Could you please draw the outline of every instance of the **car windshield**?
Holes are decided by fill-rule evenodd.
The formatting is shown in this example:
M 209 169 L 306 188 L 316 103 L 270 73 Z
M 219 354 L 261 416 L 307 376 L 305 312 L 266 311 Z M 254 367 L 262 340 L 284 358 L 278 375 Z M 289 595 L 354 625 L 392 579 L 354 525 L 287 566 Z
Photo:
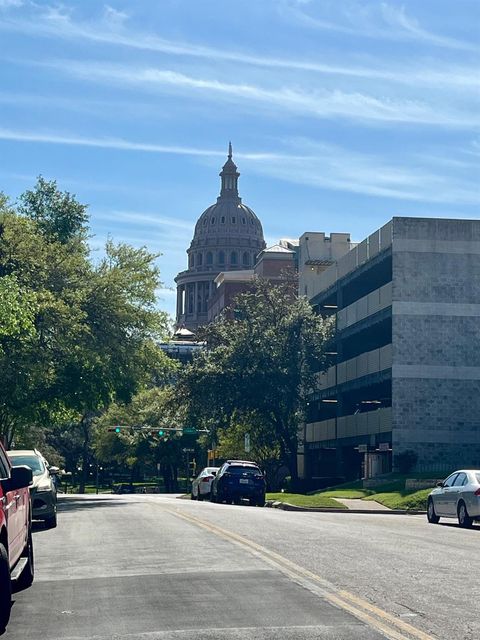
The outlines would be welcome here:
M 261 475 L 261 471 L 257 468 L 249 466 L 230 466 L 227 470 L 228 473 L 238 475 L 246 474 L 251 475 Z
M 33 455 L 16 456 L 9 456 L 13 466 L 19 466 L 24 465 L 30 468 L 34 476 L 38 476 L 43 474 L 45 470 L 45 467 L 42 461 L 39 457 Z

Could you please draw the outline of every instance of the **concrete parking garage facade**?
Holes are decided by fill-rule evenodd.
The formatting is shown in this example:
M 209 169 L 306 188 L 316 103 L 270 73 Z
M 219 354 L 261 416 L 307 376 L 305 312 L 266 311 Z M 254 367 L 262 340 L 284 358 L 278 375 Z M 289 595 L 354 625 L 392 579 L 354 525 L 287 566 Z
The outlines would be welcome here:
M 480 221 L 396 217 L 318 275 L 309 299 L 319 313 L 335 316 L 337 332 L 329 369 L 318 377 L 317 391 L 310 397 L 309 416 L 304 431 L 300 459 L 304 478 L 376 476 L 391 470 L 393 456 L 407 450 L 416 452 L 418 471 L 445 471 L 451 468 L 480 466 Z

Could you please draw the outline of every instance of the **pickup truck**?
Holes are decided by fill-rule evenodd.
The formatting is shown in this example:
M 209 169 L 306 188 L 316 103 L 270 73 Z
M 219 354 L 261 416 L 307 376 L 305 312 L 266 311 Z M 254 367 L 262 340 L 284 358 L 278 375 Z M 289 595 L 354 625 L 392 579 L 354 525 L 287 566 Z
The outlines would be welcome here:
M 4 632 L 10 616 L 12 585 L 18 590 L 26 588 L 32 584 L 34 575 L 34 564 L 31 528 L 31 504 L 29 487 L 32 482 L 32 470 L 25 466 L 12 467 L 3 447 L 0 442 L 0 633 Z

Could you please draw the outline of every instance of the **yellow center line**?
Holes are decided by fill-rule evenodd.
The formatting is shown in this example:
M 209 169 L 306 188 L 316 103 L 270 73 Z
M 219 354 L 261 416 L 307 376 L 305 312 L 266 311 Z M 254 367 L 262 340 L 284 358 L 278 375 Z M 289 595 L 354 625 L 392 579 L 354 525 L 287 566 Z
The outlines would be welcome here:
M 173 515 L 212 533 L 247 550 L 281 571 L 295 581 L 303 586 L 311 587 L 313 583 L 316 587 L 315 592 L 332 604 L 350 613 L 357 618 L 379 631 L 391 640 L 435 640 L 434 636 L 428 634 L 414 627 L 408 623 L 359 597 L 347 591 L 338 589 L 333 585 L 313 572 L 262 546 L 234 532 L 180 511 L 167 508 L 165 510 Z M 310 585 L 305 584 L 306 580 L 310 581 Z M 158 502 L 150 503 L 159 506 Z

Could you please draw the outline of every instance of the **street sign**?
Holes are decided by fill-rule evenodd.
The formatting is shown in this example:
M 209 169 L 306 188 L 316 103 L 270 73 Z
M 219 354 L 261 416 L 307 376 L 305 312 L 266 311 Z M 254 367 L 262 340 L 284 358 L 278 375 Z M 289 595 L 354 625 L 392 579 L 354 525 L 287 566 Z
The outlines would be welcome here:
M 366 453 L 368 450 L 368 445 L 366 444 L 359 444 L 358 447 L 358 452 L 361 453 Z
M 197 432 L 197 430 L 195 428 L 191 427 L 184 427 L 183 430 L 183 434 L 196 434 Z
M 187 453 L 192 453 L 196 450 L 193 448 L 183 448 L 182 451 L 186 453 L 189 452 Z
M 244 449 L 246 453 L 250 452 L 250 434 L 248 433 L 245 434 L 244 443 Z
M 380 451 L 389 451 L 390 449 L 390 443 L 388 442 L 381 442 L 383 443 L 379 443 L 378 447 Z

